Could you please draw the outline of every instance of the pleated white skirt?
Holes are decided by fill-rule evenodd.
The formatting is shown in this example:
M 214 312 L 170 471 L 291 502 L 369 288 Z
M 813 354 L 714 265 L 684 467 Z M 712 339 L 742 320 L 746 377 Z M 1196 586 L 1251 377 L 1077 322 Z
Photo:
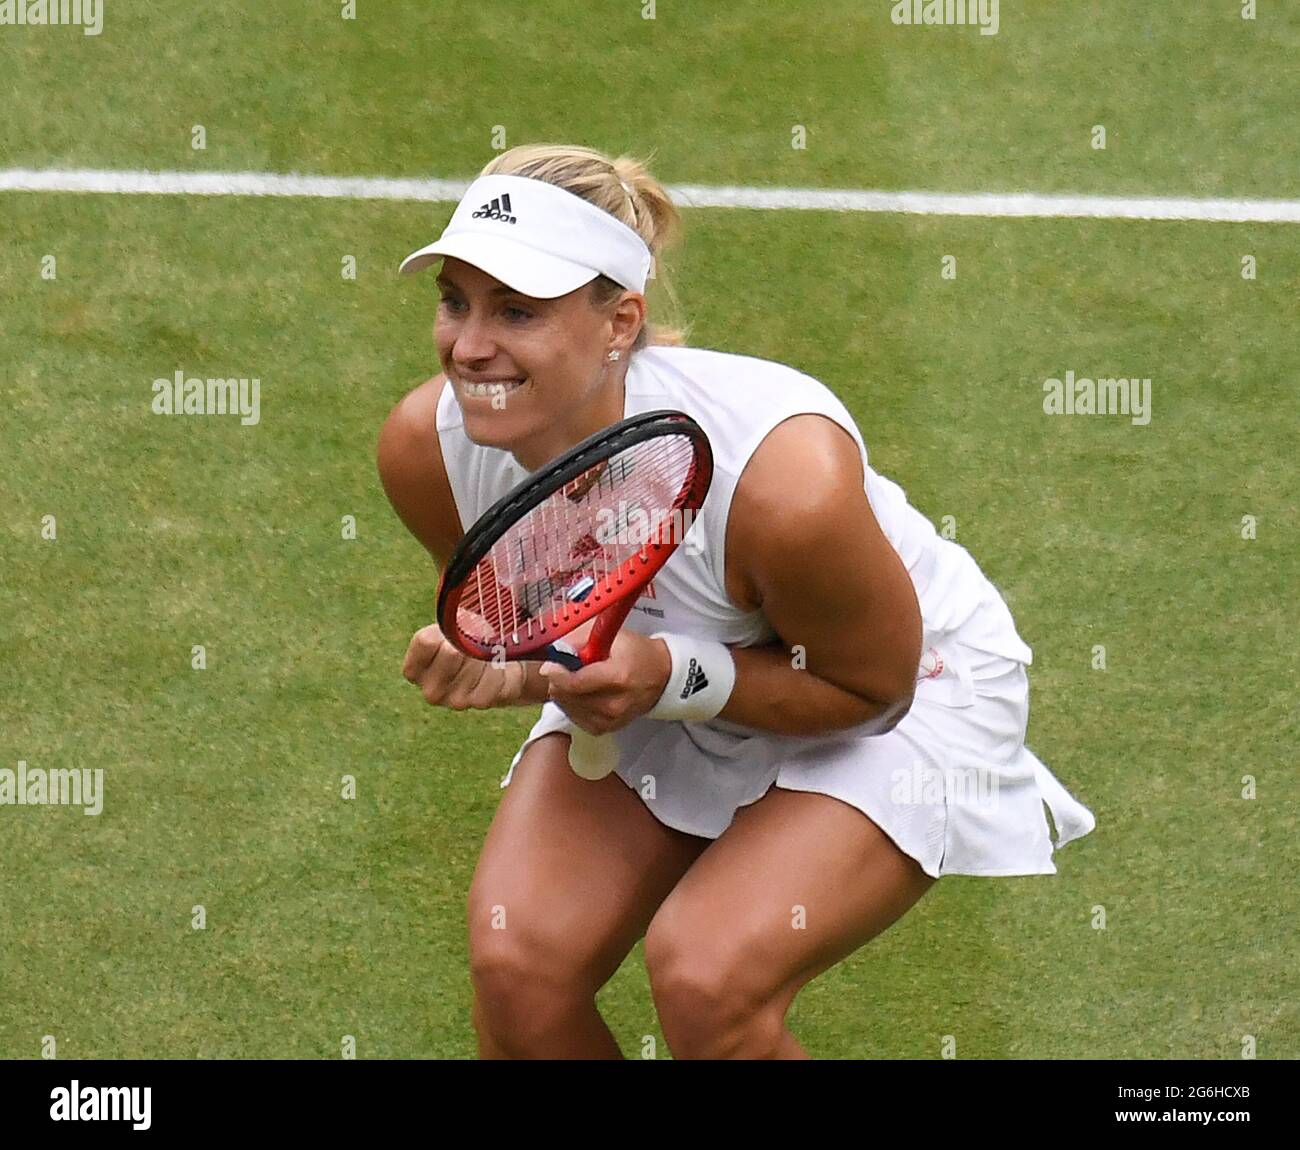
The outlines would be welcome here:
M 1053 850 L 1094 830 L 1095 818 L 1024 744 L 1028 715 L 1028 679 L 1024 663 L 962 642 L 958 634 L 929 645 L 911 710 L 891 732 L 872 736 L 855 729 L 814 737 L 779 735 L 745 728 L 717 719 L 702 724 L 639 719 L 617 734 L 621 758 L 617 773 L 662 823 L 693 835 L 716 839 L 728 827 L 737 809 L 760 799 L 772 786 L 832 796 L 862 811 L 933 878 L 948 874 L 999 876 L 1054 874 Z M 507 786 L 528 744 L 546 734 L 573 729 L 556 704 L 547 703 L 500 785 Z M 1046 815 L 1049 810 L 1056 830 L 1054 839 Z

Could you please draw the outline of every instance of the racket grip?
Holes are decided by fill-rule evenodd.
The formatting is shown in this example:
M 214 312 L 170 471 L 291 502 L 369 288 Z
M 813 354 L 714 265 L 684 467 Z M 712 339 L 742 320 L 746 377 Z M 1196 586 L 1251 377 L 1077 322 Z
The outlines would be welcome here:
M 635 595 L 628 595 L 601 613 L 582 650 L 574 657 L 568 655 L 569 645 L 558 641 L 550 646 L 549 657 L 572 670 L 607 659 L 618 631 L 627 617 L 635 601 Z M 619 754 L 616 740 L 612 735 L 594 736 L 574 725 L 571 735 L 569 758 L 571 767 L 577 776 L 590 780 L 599 780 L 611 773 L 618 766 Z
M 572 732 L 569 759 L 571 767 L 577 776 L 590 780 L 597 780 L 605 777 L 617 767 L 619 759 L 617 741 L 613 735 L 595 736 L 575 726 Z

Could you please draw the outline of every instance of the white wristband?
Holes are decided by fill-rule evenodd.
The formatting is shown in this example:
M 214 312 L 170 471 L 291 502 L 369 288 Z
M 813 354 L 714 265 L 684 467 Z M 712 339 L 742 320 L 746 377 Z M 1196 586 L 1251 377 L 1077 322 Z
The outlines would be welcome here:
M 657 703 L 646 716 L 653 719 L 699 721 L 713 718 L 723 709 L 733 690 L 735 679 L 735 663 L 730 651 L 723 643 L 673 633 L 659 632 L 650 636 L 664 641 L 670 653 L 672 666 L 667 684 Z

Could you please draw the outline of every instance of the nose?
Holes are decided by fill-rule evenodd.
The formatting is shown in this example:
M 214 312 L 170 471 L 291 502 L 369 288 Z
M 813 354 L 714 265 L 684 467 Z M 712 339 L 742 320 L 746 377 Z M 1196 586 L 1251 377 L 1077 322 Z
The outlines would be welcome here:
M 489 360 L 493 357 L 496 351 L 496 344 L 490 329 L 490 325 L 476 315 L 470 315 L 459 319 L 452 343 L 452 359 L 458 364 Z

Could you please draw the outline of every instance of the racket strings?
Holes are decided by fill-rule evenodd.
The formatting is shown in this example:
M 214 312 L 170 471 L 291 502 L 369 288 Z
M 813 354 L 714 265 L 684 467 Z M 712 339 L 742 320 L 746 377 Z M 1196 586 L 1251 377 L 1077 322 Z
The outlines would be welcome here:
M 621 567 L 657 542 L 680 542 L 680 535 L 666 539 L 666 532 L 683 532 L 690 527 L 680 512 L 695 476 L 695 445 L 688 435 L 666 435 L 638 443 L 593 466 L 542 501 L 503 534 L 469 576 L 458 609 L 458 624 L 467 635 L 486 645 L 495 645 L 521 632 L 531 639 L 539 629 L 556 624 L 613 574 L 617 584 Z

